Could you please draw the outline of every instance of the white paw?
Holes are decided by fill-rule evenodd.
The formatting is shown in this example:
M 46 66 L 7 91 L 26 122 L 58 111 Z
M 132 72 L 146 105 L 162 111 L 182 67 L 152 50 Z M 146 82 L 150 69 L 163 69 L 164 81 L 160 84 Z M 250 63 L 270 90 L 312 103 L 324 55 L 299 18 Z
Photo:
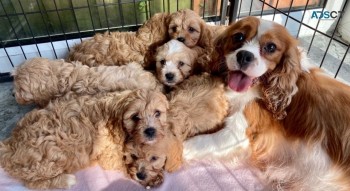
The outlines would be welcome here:
M 66 174 L 65 176 L 68 189 L 69 188 L 76 184 L 77 182 L 75 175 L 71 174 Z

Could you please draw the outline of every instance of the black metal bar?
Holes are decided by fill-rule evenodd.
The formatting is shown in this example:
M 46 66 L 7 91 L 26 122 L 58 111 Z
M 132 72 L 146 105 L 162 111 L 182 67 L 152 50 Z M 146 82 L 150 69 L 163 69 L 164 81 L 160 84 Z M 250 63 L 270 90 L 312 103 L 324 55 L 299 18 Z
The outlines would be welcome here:
M 123 29 L 125 24 L 124 22 L 124 18 L 123 11 L 122 7 L 121 0 L 118 0 L 118 4 L 119 2 L 118 7 L 121 21 L 121 25 Z M 135 10 L 134 12 L 136 12 Z
M 341 17 L 337 20 L 335 28 L 332 33 L 331 39 L 328 44 L 324 55 L 323 56 L 320 66 L 321 68 L 323 64 L 323 63 L 329 49 L 331 43 L 334 38 L 334 36 L 337 30 L 335 29 L 337 29 L 342 17 Z M 344 5 L 342 9 L 342 13 L 344 12 L 344 8 L 345 8 L 348 2 L 349 1 L 345 1 Z
M 228 0 L 222 0 L 221 3 L 221 16 L 220 23 L 221 25 L 225 24 L 227 14 L 227 10 Z
M 63 26 L 62 23 L 59 12 L 57 11 L 57 13 L 60 24 L 63 34 L 64 38 L 65 36 L 66 45 L 68 49 L 69 52 L 70 50 L 70 48 L 67 40 L 65 31 Z M 52 1 L 54 2 L 54 5 L 56 9 L 57 10 L 57 7 L 56 0 Z
M 241 0 L 240 1 L 240 2 L 238 14 L 237 18 L 240 18 L 241 14 L 240 16 L 241 10 L 241 9 L 243 1 Z
M 310 43 L 308 49 L 307 53 L 309 53 L 314 39 L 315 38 L 316 30 L 317 30 L 321 19 L 319 19 L 316 25 L 316 28 L 312 28 L 314 29 L 314 32 Z M 325 7 L 325 5 L 322 9 L 322 13 L 324 11 Z
M 260 18 L 262 18 L 264 10 L 265 0 L 263 0 L 262 8 L 261 11 Z
M 239 0 L 230 0 L 230 8 L 229 23 L 231 23 L 237 19 L 238 4 Z
M 177 0 L 177 12 L 179 9 L 179 0 Z
M 56 60 L 58 58 L 55 48 L 52 41 L 50 33 L 44 18 L 42 10 L 40 6 L 40 4 L 38 0 L 36 0 L 36 2 L 40 12 L 40 14 L 42 18 L 45 28 L 46 31 L 51 44 L 51 48 L 52 47 Z
M 206 17 L 205 16 L 205 11 L 206 5 L 206 1 L 204 0 L 203 3 L 204 1 L 203 6 L 203 7 L 202 18 Z
M 134 9 L 135 11 L 134 10 L 135 21 L 135 25 L 139 24 L 138 23 L 137 14 L 136 13 L 137 7 L 136 9 L 136 4 L 135 0 L 133 0 Z M 164 1 L 165 0 L 163 0 L 163 1 Z
M 78 32 L 80 41 L 82 42 L 82 38 L 80 34 L 79 24 L 78 23 L 75 13 L 75 9 L 74 9 L 72 0 L 68 1 L 70 2 L 71 10 L 72 11 L 75 23 L 75 24 L 77 27 Z
M 5 14 L 8 20 L 12 30 L 15 36 L 18 46 L 20 46 L 20 48 L 25 59 L 27 59 L 26 55 L 25 54 L 22 46 L 20 42 L 16 31 L 12 24 L 11 20 L 10 20 L 9 16 L 8 16 L 4 6 L 1 0 L 0 1 L 1 5 L 4 9 Z
M 87 0 L 88 7 L 89 11 L 90 17 L 92 24 L 93 31 L 96 32 L 95 29 L 94 22 L 92 17 L 92 13 L 89 0 Z
M 107 9 L 106 7 L 105 0 L 103 0 L 103 5 L 105 13 L 106 22 L 108 30 L 109 35 L 110 34 L 110 30 L 108 18 Z
M 277 0 L 276 4 L 276 8 L 274 9 L 273 18 L 272 20 L 274 21 L 275 19 L 276 12 L 278 9 L 279 0 Z
M 344 55 L 338 68 L 335 74 L 334 78 L 336 78 L 343 64 L 349 50 L 350 46 L 350 43 L 347 47 L 347 49 Z
M 5 53 L 7 56 L 9 60 L 11 65 L 12 65 L 13 68 L 14 66 L 14 65 L 5 47 L 2 40 L 0 41 L 1 43 L 1 45 L 5 52 Z
M 191 0 L 190 5 L 191 10 L 193 10 L 193 0 Z
M 161 1 L 163 2 L 163 12 L 165 12 L 165 0 Z M 192 0 L 191 2 L 191 10 L 192 8 Z
M 38 51 L 40 57 L 41 57 L 41 53 L 38 46 L 36 41 L 35 38 L 34 34 L 31 27 L 26 15 L 26 14 L 23 8 L 22 4 L 20 0 L 18 0 L 21 10 L 23 13 L 23 15 L 27 24 L 29 29 L 32 36 L 32 38 Z
M 252 8 L 253 2 L 253 0 L 251 0 L 250 8 L 249 11 L 249 15 L 251 15 Z
M 305 12 L 309 3 L 309 0 L 307 0 L 305 7 L 303 11 L 303 13 L 300 23 L 303 23 L 304 15 L 305 17 Z M 296 38 L 297 37 L 298 39 L 299 36 L 302 24 L 300 24 L 297 34 Z
M 294 0 L 291 0 L 290 6 L 287 14 L 286 21 L 284 25 L 286 27 L 288 20 L 289 16 L 293 3 Z

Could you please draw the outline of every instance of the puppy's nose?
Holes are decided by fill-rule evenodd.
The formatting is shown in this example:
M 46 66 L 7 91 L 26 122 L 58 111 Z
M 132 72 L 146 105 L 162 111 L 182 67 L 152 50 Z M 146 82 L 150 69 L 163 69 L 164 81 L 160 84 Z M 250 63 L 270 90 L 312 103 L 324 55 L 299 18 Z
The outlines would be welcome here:
M 145 129 L 144 132 L 144 133 L 147 137 L 152 138 L 154 137 L 156 133 L 156 129 L 153 127 L 149 127 Z
M 175 75 L 172 73 L 166 73 L 165 76 L 168 81 L 172 81 L 174 79 Z
M 250 52 L 245 50 L 242 50 L 238 52 L 236 56 L 237 57 L 237 61 L 242 69 L 246 69 L 249 64 L 254 60 L 254 54 Z
M 146 173 L 142 172 L 138 172 L 137 171 L 136 176 L 139 180 L 143 180 L 147 178 L 147 177 Z
M 184 42 L 185 40 L 186 39 L 182 37 L 178 37 L 177 40 L 181 42 Z

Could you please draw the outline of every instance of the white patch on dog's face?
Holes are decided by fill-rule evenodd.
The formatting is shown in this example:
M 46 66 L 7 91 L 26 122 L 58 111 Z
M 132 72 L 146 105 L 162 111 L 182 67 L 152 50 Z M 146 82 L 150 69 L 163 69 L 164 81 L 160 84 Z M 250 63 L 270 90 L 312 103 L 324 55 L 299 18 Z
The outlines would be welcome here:
M 253 40 L 246 43 L 240 48 L 230 54 L 226 56 L 227 65 L 230 71 L 240 70 L 243 71 L 245 74 L 251 77 L 258 77 L 264 74 L 267 70 L 267 66 L 266 62 L 264 58 L 260 56 L 260 47 L 259 42 L 255 37 Z M 237 54 L 242 51 L 247 51 L 251 53 L 255 56 L 253 60 L 247 67 L 243 67 L 238 63 L 237 58 Z
M 187 47 L 182 43 L 176 40 L 172 40 L 157 49 L 156 64 L 157 78 L 164 84 L 168 86 L 174 86 L 180 83 L 190 75 L 191 75 L 193 65 L 195 61 L 194 50 Z

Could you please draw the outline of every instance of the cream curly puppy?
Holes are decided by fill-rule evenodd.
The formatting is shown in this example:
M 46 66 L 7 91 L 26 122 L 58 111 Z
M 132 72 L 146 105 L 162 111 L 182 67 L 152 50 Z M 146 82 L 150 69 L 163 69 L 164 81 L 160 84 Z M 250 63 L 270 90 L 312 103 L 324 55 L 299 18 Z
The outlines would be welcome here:
M 75 61 L 80 61 L 84 64 L 91 66 L 106 65 L 123 65 L 134 61 L 143 65 L 145 56 L 154 54 L 154 48 L 163 44 L 172 39 L 176 39 L 180 41 L 190 48 L 198 46 L 204 49 L 212 49 L 213 32 L 199 15 L 193 11 L 188 9 L 184 9 L 170 14 L 166 13 L 157 13 L 143 24 L 138 30 L 137 32 L 116 32 L 101 34 L 97 34 L 92 38 L 84 41 L 73 48 L 69 54 L 68 60 Z
M 182 43 L 176 40 L 170 40 L 170 41 L 159 47 L 157 49 L 152 62 L 148 67 L 151 68 L 155 68 L 157 79 L 164 85 L 169 87 L 173 87 L 179 84 L 192 75 L 199 74 L 207 70 L 208 66 L 204 64 L 197 62 L 197 58 L 201 55 L 204 54 L 203 49 L 197 46 L 193 48 L 189 48 Z
M 144 90 L 135 90 L 133 91 L 128 91 L 109 93 L 103 93 L 92 96 L 88 95 L 82 96 L 76 96 L 68 94 L 64 97 L 51 101 L 44 109 L 35 109 L 24 116 L 18 123 L 11 136 L 0 143 L 0 166 L 10 175 L 22 181 L 27 187 L 39 189 L 60 188 L 68 188 L 75 184 L 76 180 L 73 173 L 92 164 L 99 163 L 104 169 L 117 170 L 127 173 L 123 157 L 124 155 L 123 150 L 125 139 L 134 137 L 126 129 L 138 128 L 132 121 L 135 113 L 142 113 L 147 116 L 144 124 L 160 129 L 165 117 L 161 118 L 157 115 L 166 113 L 168 105 L 167 99 L 162 93 Z M 142 139 L 136 144 L 146 144 Z M 139 129 L 143 134 L 143 129 Z
M 124 90 L 145 89 L 150 89 L 155 90 L 161 88 L 153 74 L 144 70 L 138 63 L 132 63 L 122 66 L 105 66 L 93 67 L 91 68 L 78 62 L 69 63 L 62 60 L 51 60 L 44 58 L 35 58 L 25 62 L 14 70 L 12 74 L 14 78 L 14 92 L 17 103 L 24 104 L 35 103 L 41 106 L 45 106 L 52 99 L 63 96 L 67 91 L 72 91 L 80 95 L 88 94 L 92 95 L 101 92 L 120 91 Z

